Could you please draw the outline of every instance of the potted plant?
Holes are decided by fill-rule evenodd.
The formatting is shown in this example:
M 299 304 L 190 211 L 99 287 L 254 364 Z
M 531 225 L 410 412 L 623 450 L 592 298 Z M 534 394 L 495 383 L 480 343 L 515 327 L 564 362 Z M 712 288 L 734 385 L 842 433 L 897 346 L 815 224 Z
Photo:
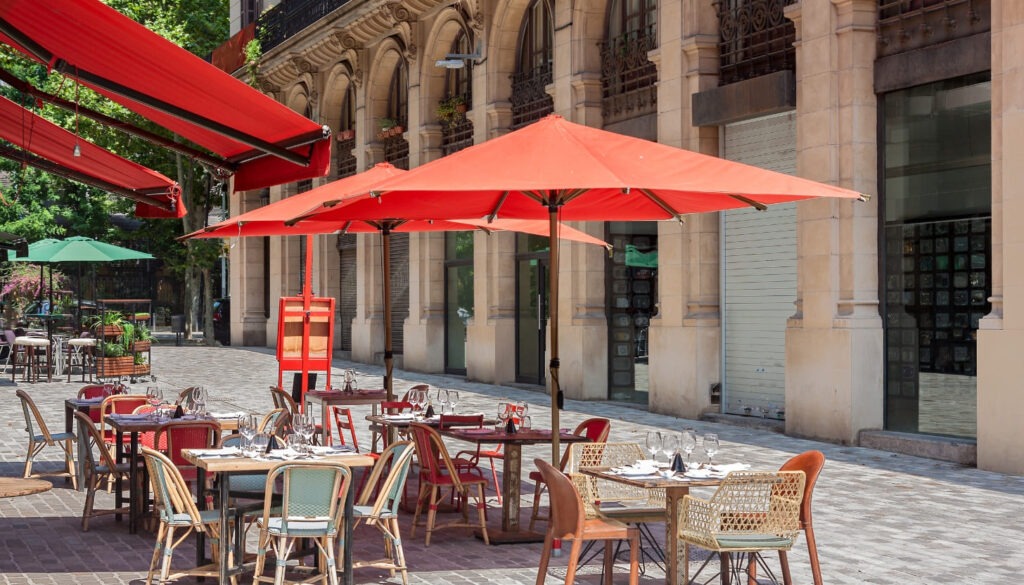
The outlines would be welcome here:
M 354 129 L 347 129 L 341 130 L 337 133 L 337 141 L 341 142 L 354 139 L 355 135 Z
M 464 115 L 467 110 L 467 105 L 464 96 L 460 95 L 453 95 L 439 101 L 438 107 L 436 113 L 439 120 L 444 126 L 450 127 L 456 125 L 465 119 Z
M 101 377 L 112 377 L 129 376 L 134 373 L 134 360 L 133 355 L 129 354 L 122 343 L 108 340 L 97 341 L 97 374 Z
M 398 121 L 394 119 L 386 117 L 383 117 L 378 120 L 378 125 L 379 129 L 378 138 L 383 139 L 392 135 L 392 130 L 395 128 L 400 128 L 398 125 Z
M 86 324 L 96 330 L 97 337 L 101 338 L 114 337 L 120 336 L 123 332 L 124 317 L 120 312 L 114 311 L 109 311 L 89 319 Z
M 135 326 L 135 334 L 132 346 L 132 353 L 145 352 L 150 350 L 153 339 L 152 334 L 145 324 L 139 324 Z

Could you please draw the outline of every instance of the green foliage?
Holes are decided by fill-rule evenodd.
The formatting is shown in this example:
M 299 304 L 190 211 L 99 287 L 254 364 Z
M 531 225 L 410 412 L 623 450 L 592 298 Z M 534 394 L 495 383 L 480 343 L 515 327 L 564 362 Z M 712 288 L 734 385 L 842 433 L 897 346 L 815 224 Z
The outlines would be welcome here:
M 385 131 L 397 126 L 398 125 L 398 121 L 394 119 L 386 117 L 382 117 L 378 119 L 378 127 L 381 132 Z
M 0 276 L 5 284 L 0 291 L 0 296 L 9 312 L 10 316 L 19 316 L 25 311 L 29 304 L 38 299 L 46 299 L 54 295 L 55 305 L 59 305 L 62 295 L 58 292 L 66 285 L 67 279 L 64 274 L 48 266 L 42 266 L 42 279 L 40 275 L 40 266 L 21 262 L 11 262 L 4 267 Z M 51 274 L 54 290 L 50 291 Z
M 453 126 L 458 124 L 465 119 L 464 113 L 466 104 L 464 96 L 460 95 L 454 95 L 440 100 L 436 112 L 439 121 L 446 126 Z
M 123 357 L 127 355 L 125 347 L 121 343 L 105 341 L 97 341 L 97 352 L 103 357 L 108 357 L 112 358 Z
M 249 75 L 249 82 L 253 87 L 257 86 L 260 62 L 262 57 L 262 45 L 260 39 L 253 39 L 247 43 L 244 49 L 246 70 Z

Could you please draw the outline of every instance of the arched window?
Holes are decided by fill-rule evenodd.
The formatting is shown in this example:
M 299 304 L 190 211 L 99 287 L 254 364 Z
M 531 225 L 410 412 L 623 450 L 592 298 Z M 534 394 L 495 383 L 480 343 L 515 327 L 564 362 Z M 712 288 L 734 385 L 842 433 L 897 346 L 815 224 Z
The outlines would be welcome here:
M 461 97 L 468 108 L 472 106 L 472 89 L 471 84 L 472 80 L 473 62 L 471 58 L 463 61 L 465 67 L 445 69 L 445 98 Z M 449 54 L 470 54 L 474 51 L 471 45 L 470 36 L 462 29 L 453 41 Z
M 472 122 L 466 117 L 465 112 L 472 107 L 472 60 L 464 60 L 464 67 L 445 69 L 445 90 L 444 97 L 439 105 L 438 116 L 442 129 L 442 142 L 441 147 L 443 155 L 451 154 L 472 145 L 474 131 Z M 460 30 L 450 47 L 449 54 L 472 54 L 471 38 L 464 30 Z
M 354 84 L 350 82 L 342 102 L 339 120 L 337 142 L 336 178 L 344 178 L 355 174 L 357 161 L 353 153 L 355 146 L 355 136 L 356 116 L 355 112 L 356 98 Z
M 657 47 L 657 0 L 612 0 L 608 6 L 607 28 L 605 41 L 601 45 L 602 67 L 602 111 L 605 124 L 656 112 L 656 91 L 657 71 L 655 65 L 647 58 L 647 53 Z
M 553 44 L 553 12 L 551 0 L 533 0 L 524 17 L 519 36 L 516 71 L 512 78 L 512 129 L 524 126 L 545 116 L 554 110 L 552 97 L 545 92 L 544 87 L 552 82 Z
M 398 168 L 409 170 L 409 145 L 402 134 L 407 127 L 408 113 L 408 89 L 409 83 L 408 66 L 404 58 L 399 57 L 395 64 L 389 86 L 386 108 L 386 116 L 381 125 L 383 131 L 388 124 L 392 128 L 383 139 L 384 145 L 384 159 Z

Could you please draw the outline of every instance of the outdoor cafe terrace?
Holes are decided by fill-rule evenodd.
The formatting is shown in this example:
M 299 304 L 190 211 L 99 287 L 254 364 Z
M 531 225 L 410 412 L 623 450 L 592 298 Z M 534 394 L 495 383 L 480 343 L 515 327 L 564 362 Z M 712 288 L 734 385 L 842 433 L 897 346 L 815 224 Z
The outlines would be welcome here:
M 1010 582 L 1024 566 L 1024 553 L 1016 545 L 1024 536 L 1024 526 L 1017 520 L 1024 501 L 1024 478 L 965 468 L 954 464 L 860 448 L 808 441 L 757 428 L 678 419 L 615 403 L 567 401 L 560 426 L 571 428 L 587 418 L 600 417 L 610 419 L 609 443 L 638 443 L 642 449 L 648 431 L 716 433 L 722 448 L 714 457 L 716 463 L 742 463 L 757 471 L 774 471 L 794 455 L 811 450 L 823 451 L 826 461 L 813 494 L 814 527 L 824 584 L 867 583 Z M 80 527 L 85 493 L 74 490 L 63 477 L 44 477 L 54 488 L 41 493 L 0 498 L 0 583 L 144 583 L 156 536 L 145 523 L 133 534 L 126 518 L 93 517 L 86 532 Z M 173 399 L 182 388 L 201 385 L 209 389 L 209 411 L 266 413 L 274 407 L 268 387 L 276 380 L 277 365 L 271 350 L 252 348 L 174 347 L 167 344 L 154 346 L 153 370 L 165 398 Z M 410 534 L 412 514 L 401 510 L 398 519 L 411 583 L 536 583 L 543 545 L 539 543 L 486 545 L 467 528 L 439 529 L 425 547 L 423 527 Z M 9 370 L 0 383 L 6 399 L 0 404 L 0 480 L 22 476 L 27 442 L 24 417 L 15 390 L 26 390 L 52 432 L 63 431 L 65 399 L 73 398 L 83 383 L 56 376 L 53 382 L 10 381 Z M 499 399 L 527 402 L 534 428 L 543 427 L 549 413 L 547 394 L 531 390 L 472 383 L 459 378 L 397 371 L 395 394 L 399 396 L 416 383 L 459 391 L 459 413 L 482 413 L 493 418 Z M 532 505 L 534 458 L 550 458 L 548 443 L 524 446 L 519 522 L 528 525 Z M 341 385 L 344 369 L 354 368 L 358 388 L 380 388 L 382 367 L 334 360 L 334 385 Z M 379 530 L 362 525 L 356 529 L 352 545 L 355 560 L 381 557 L 382 544 Z M 801 533 L 788 557 L 794 583 L 813 583 L 805 538 Z M 490 531 L 497 535 L 502 515 L 486 458 L 482 459 Z M 195 566 L 195 536 L 191 536 L 173 551 L 172 573 Z M 49 473 L 63 470 L 63 451 L 52 447 L 39 454 L 33 471 Z M 354 583 L 401 583 L 385 569 L 359 568 L 352 574 Z M 352 406 L 361 451 L 368 451 L 372 438 L 365 419 L 371 405 Z M 565 582 L 568 542 L 561 557 L 552 559 L 545 583 Z M 600 583 L 601 555 L 580 569 L 576 582 Z M 663 570 L 648 559 L 640 583 L 666 583 Z M 619 557 L 613 580 L 626 583 L 626 553 Z M 113 508 L 113 496 L 100 489 L 95 508 Z M 449 452 L 473 448 L 473 444 L 445 439 Z M 773 551 L 763 556 L 780 580 L 778 556 Z M 664 523 L 650 526 L 657 543 L 664 545 Z M 715 486 L 692 488 L 695 497 L 709 498 Z M 128 386 L 142 394 L 152 382 L 141 380 Z M 256 528 L 249 532 L 248 552 L 256 551 Z M 459 516 L 441 509 L 439 524 Z M 410 492 L 415 493 L 418 467 L 413 467 Z M 718 580 L 706 570 L 700 581 Z M 242 583 L 251 582 L 252 572 L 239 576 Z M 546 531 L 547 521 L 539 521 L 536 529 Z M 267 575 L 272 575 L 274 562 L 269 560 Z M 703 561 L 693 560 L 691 574 Z M 354 472 L 357 487 L 362 472 Z M 191 576 L 178 582 L 197 582 Z M 693 457 L 705 457 L 698 448 Z

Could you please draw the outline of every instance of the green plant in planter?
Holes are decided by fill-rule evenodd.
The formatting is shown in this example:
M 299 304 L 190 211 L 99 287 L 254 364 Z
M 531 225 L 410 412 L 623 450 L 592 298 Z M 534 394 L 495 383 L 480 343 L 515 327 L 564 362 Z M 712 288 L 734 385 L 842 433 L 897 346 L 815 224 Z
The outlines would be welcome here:
M 122 330 L 122 334 L 118 337 L 118 341 L 124 349 L 126 356 L 132 351 L 132 347 L 136 339 L 136 325 L 130 322 L 125 322 L 121 324 Z
M 137 341 L 154 341 L 154 339 L 151 332 L 146 325 L 142 324 L 138 324 L 135 328 L 135 336 Z
M 134 354 L 133 363 L 135 365 L 146 365 L 146 355 L 143 353 Z
M 126 353 L 125 347 L 120 343 L 100 341 L 97 344 L 97 351 L 101 357 L 110 358 L 114 358 L 125 357 Z
M 394 119 L 386 117 L 378 118 L 378 127 L 381 132 L 385 132 L 397 126 L 398 126 L 398 121 Z
M 460 95 L 453 95 L 439 101 L 436 113 L 439 121 L 444 125 L 448 127 L 456 125 L 465 119 L 466 104 L 464 96 Z

